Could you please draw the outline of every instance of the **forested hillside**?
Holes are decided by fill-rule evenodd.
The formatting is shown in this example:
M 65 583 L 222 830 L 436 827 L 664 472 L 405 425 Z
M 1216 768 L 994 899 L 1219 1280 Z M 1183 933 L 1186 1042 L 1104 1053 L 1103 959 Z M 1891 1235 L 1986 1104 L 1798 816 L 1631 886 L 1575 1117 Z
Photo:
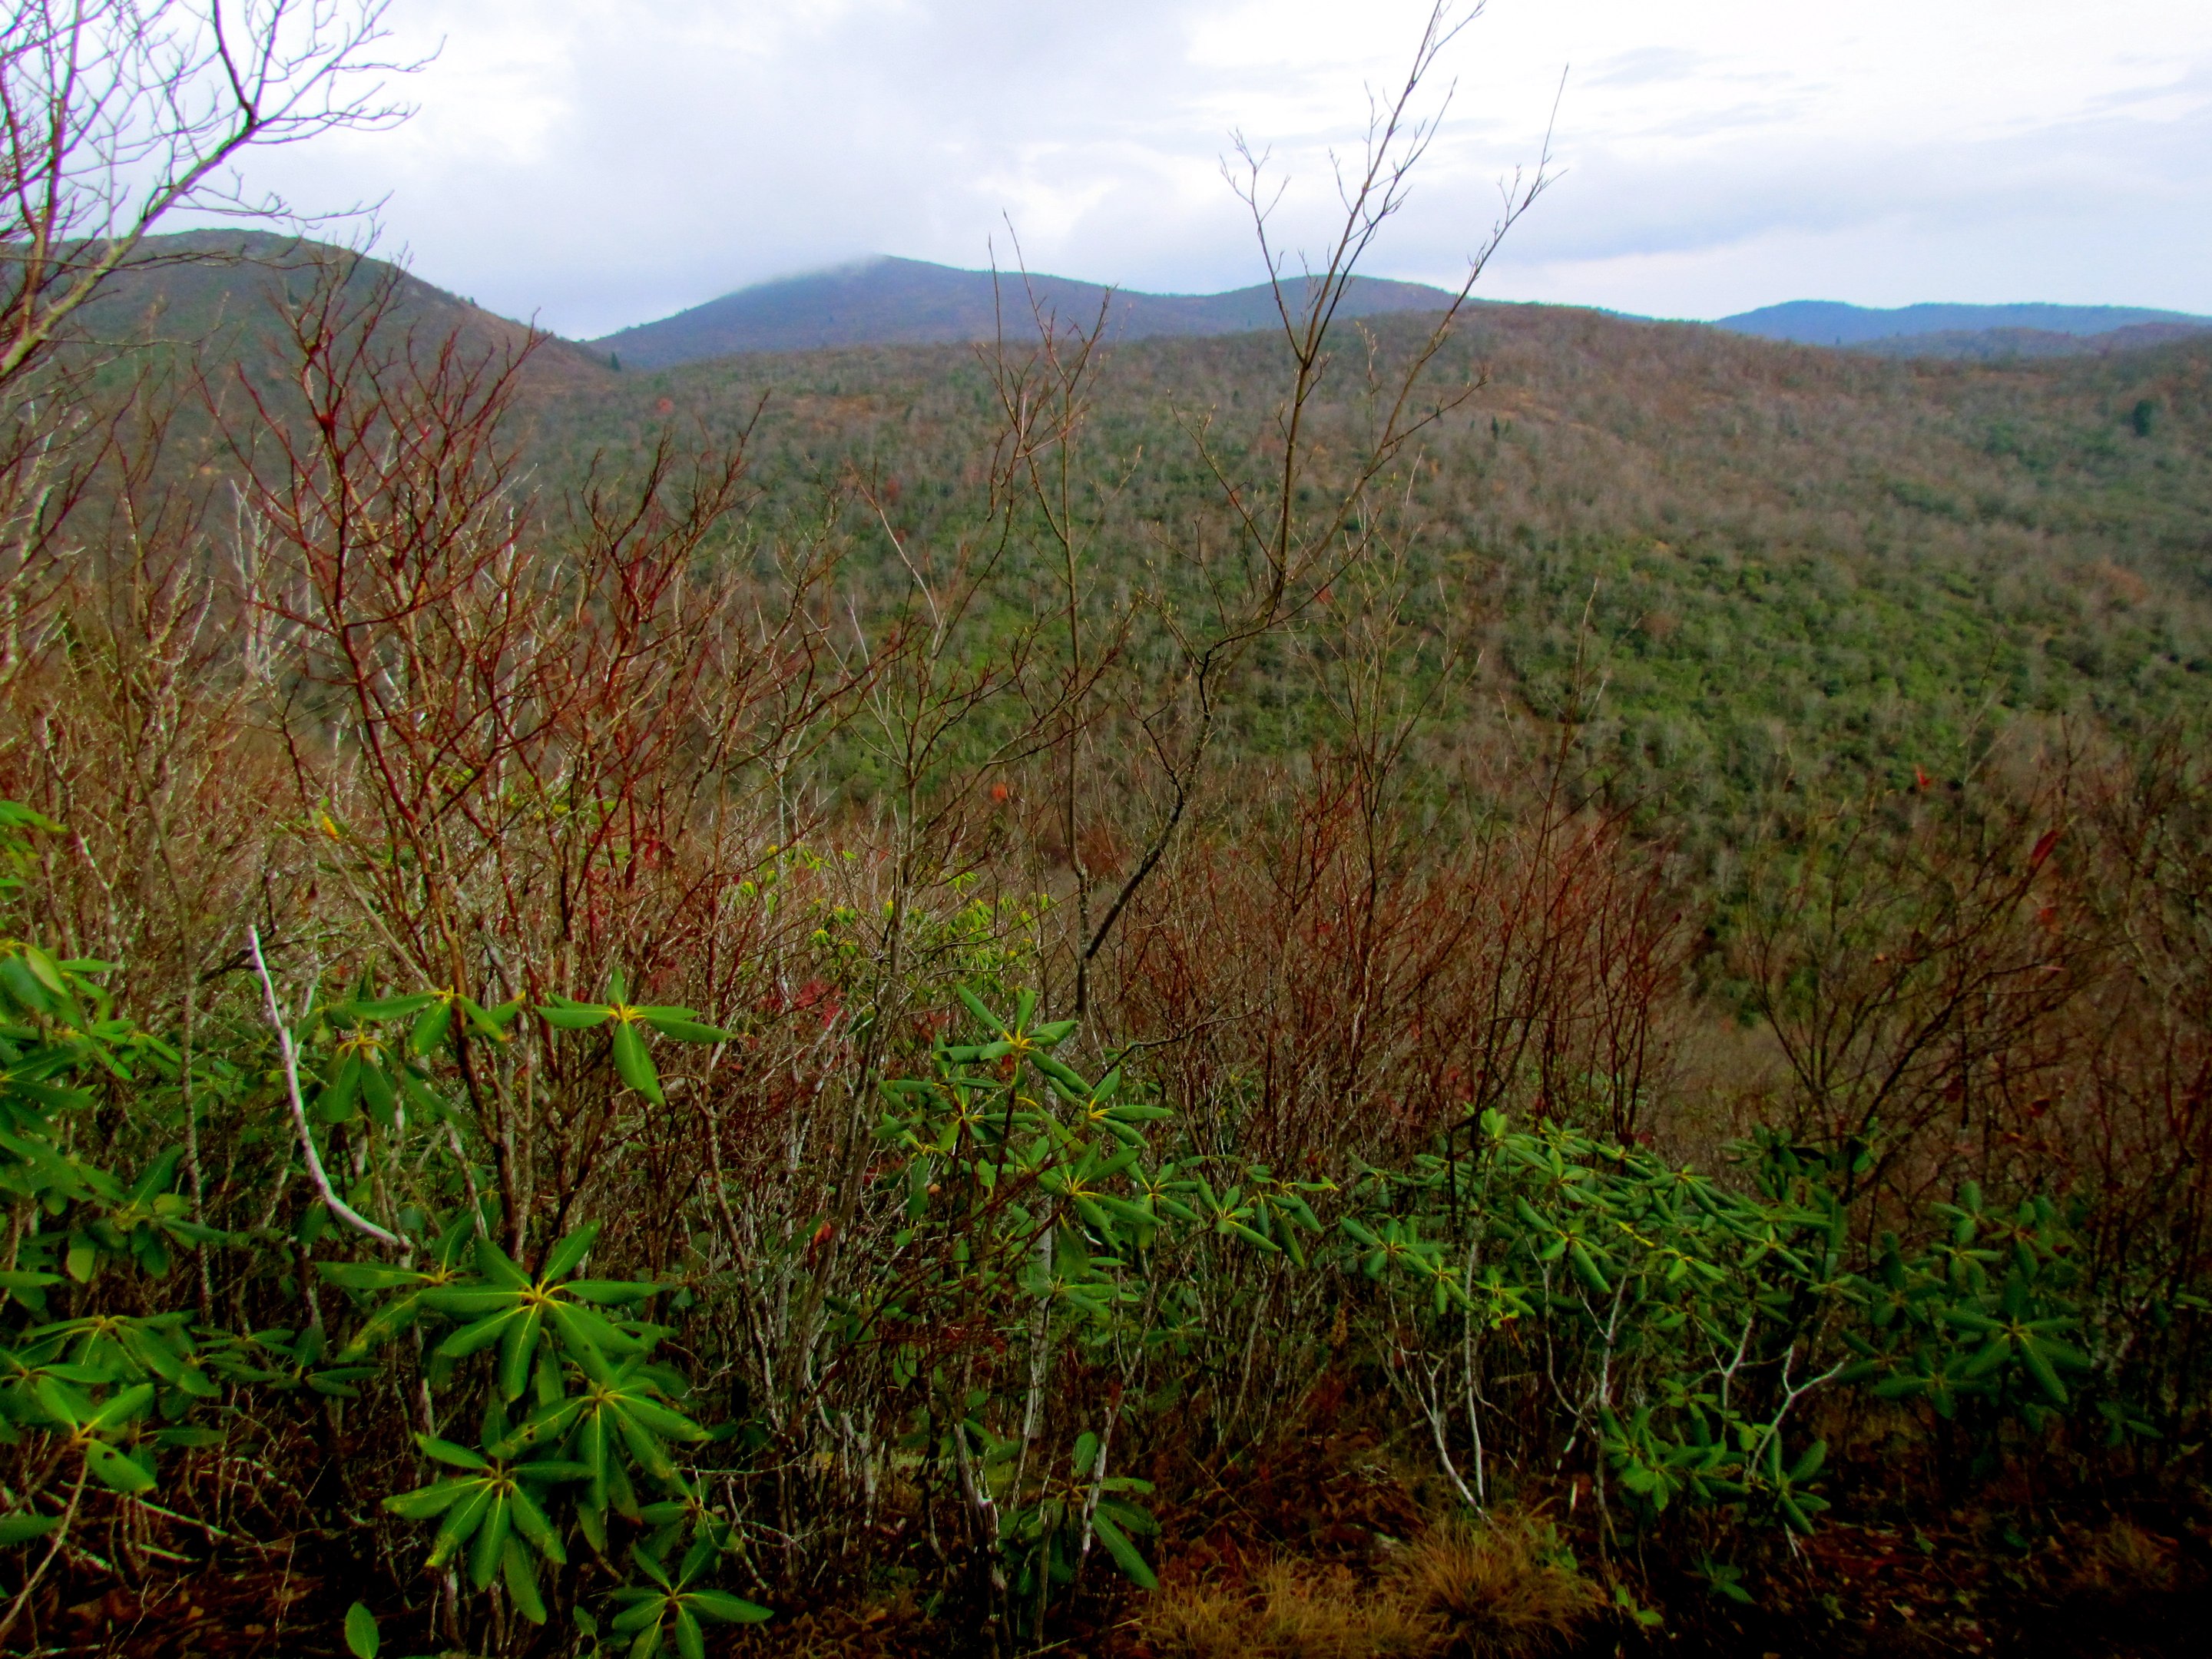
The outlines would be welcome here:
M 1531 711 L 1554 712 L 1576 662 L 1607 688 L 1581 710 L 1587 789 L 1722 837 L 1777 784 L 1842 771 L 1894 785 L 1917 773 L 1962 775 L 2015 716 L 2085 714 L 2133 729 L 2201 708 L 2207 661 L 2204 549 L 2212 539 L 2205 386 L 2212 345 L 2185 342 L 2085 364 L 1891 364 L 1553 307 L 1478 307 L 1432 369 L 1435 389 L 1470 394 L 1429 432 L 1401 555 L 1421 625 L 1482 656 L 1482 699 L 1503 685 Z M 645 455 L 655 442 L 749 435 L 748 481 L 774 513 L 860 512 L 862 564 L 890 556 L 865 527 L 888 489 L 892 526 L 926 543 L 972 534 L 995 510 L 982 461 L 998 436 L 993 365 L 1035 353 L 1036 319 L 1006 343 L 745 356 L 654 374 L 620 373 L 557 341 L 532 349 L 517 441 L 556 484 Z M 1194 420 L 1226 428 L 1279 392 L 1279 336 L 1264 331 L 1203 342 L 1103 343 L 1084 442 L 1084 463 L 1114 488 L 1092 510 L 1097 557 L 1140 573 L 1156 526 L 1218 507 L 1184 430 Z M 118 337 L 195 342 L 193 365 L 227 395 L 288 379 L 272 299 L 308 283 L 328 251 L 265 238 L 246 262 L 188 263 L 121 283 L 97 316 Z M 453 331 L 471 352 L 517 352 L 526 333 L 411 279 L 397 279 L 384 331 L 432 349 Z M 1317 410 L 1340 423 L 1367 368 L 1422 338 L 1433 319 L 1381 317 L 1348 325 Z M 349 279 L 363 295 L 388 272 L 371 261 Z M 1041 297 L 1055 326 L 1096 325 Z M 1253 741 L 1301 743 L 1314 733 L 1292 728 Z
M 2134 731 L 2203 712 L 2211 667 L 2212 342 L 2080 365 L 1890 364 L 1558 308 L 1486 307 L 1472 313 L 1435 368 L 1437 386 L 1476 389 L 1426 435 L 1424 467 L 1402 502 L 1405 601 L 1422 627 L 1481 657 L 1460 708 L 1478 726 L 1498 690 L 1547 718 L 1570 706 L 1577 663 L 1586 682 L 1580 783 L 1699 840 L 1738 835 L 1771 788 L 1828 781 L 1851 789 L 1966 776 L 2016 718 L 2084 716 Z M 571 471 L 600 453 L 635 452 L 661 432 L 751 430 L 754 483 L 800 512 L 839 489 L 885 507 L 892 531 L 932 546 L 985 525 L 993 506 L 982 465 L 998 421 L 991 352 L 965 347 L 750 357 L 619 380 L 532 403 L 533 441 Z M 1267 409 L 1281 390 L 1280 338 L 1268 335 L 1117 347 L 1103 359 L 1084 453 L 1097 557 L 1138 578 L 1158 526 L 1217 512 L 1214 481 L 1194 455 L 1186 428 L 1204 422 L 1249 442 L 1246 410 Z M 1373 350 L 1385 362 L 1423 337 L 1426 319 L 1382 319 L 1346 330 L 1322 418 L 1346 422 Z M 1300 728 L 1252 740 L 1302 744 L 1317 733 Z

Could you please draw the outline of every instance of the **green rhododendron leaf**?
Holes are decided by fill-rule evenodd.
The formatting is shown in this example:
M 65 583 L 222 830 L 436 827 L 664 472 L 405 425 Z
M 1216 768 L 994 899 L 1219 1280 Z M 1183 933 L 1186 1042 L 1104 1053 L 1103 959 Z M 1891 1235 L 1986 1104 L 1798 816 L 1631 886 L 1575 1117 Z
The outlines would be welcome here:
M 366 1606 L 357 1601 L 350 1605 L 344 1618 L 343 1634 L 347 1649 L 355 1659 L 377 1659 L 380 1646 L 380 1637 L 376 1619 Z

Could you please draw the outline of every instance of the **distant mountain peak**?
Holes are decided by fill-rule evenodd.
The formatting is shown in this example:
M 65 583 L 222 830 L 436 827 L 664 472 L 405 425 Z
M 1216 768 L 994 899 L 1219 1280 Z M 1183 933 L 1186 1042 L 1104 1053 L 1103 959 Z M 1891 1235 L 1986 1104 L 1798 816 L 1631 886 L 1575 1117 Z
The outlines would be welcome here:
M 1085 326 L 1104 314 L 1109 335 L 1117 339 L 1231 334 L 1272 327 L 1278 321 L 1274 295 L 1267 284 L 1206 295 L 1152 294 L 1046 274 L 969 270 L 880 254 L 811 273 L 752 285 L 665 319 L 617 331 L 590 343 L 633 368 L 653 368 L 725 356 L 873 345 L 971 343 L 995 338 L 1001 322 L 1012 331 L 1027 332 L 1030 300 L 1063 319 Z M 1452 295 L 1425 284 L 1356 276 L 1340 315 L 1443 310 Z

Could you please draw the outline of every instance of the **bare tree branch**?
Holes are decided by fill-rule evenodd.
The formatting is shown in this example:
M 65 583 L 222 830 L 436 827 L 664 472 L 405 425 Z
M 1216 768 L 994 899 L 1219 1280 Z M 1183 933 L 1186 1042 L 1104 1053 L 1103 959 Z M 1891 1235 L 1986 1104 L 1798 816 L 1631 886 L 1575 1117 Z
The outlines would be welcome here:
M 409 110 L 385 96 L 388 78 L 420 66 L 380 58 L 390 0 L 26 0 L 0 27 L 0 386 L 35 368 L 94 296 L 125 264 L 153 263 L 143 245 L 164 222 L 185 210 L 295 226 L 306 223 L 279 195 L 251 191 L 235 169 L 247 151 L 289 145 L 337 129 L 380 129 L 404 118 Z

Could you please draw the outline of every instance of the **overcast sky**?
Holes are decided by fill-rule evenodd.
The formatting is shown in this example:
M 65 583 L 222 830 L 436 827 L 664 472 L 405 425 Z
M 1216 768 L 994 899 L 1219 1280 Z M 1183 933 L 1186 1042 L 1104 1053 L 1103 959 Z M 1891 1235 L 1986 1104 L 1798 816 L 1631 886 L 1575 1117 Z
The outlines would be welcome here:
M 1320 236 L 1330 147 L 1358 144 L 1369 86 L 1400 78 L 1427 9 L 1424 0 L 394 0 L 403 48 L 439 52 L 406 89 L 420 111 L 397 131 L 332 137 L 277 159 L 264 176 L 308 206 L 381 197 L 384 242 L 437 284 L 579 337 L 657 317 L 754 282 L 878 252 L 977 266 L 1016 229 L 1030 268 L 1153 290 L 1211 292 L 1262 276 L 1249 225 L 1218 173 L 1231 128 L 1268 147 L 1291 185 L 1280 221 L 1292 245 Z M 1554 153 L 1561 177 L 1485 276 L 1487 297 L 1589 303 L 1645 314 L 1708 318 L 1791 298 L 2145 304 L 2212 313 L 2212 3 L 2198 0 L 1863 0 L 1826 7 L 1755 0 L 1495 0 L 1448 52 L 1428 104 L 1457 82 L 1448 119 L 1411 202 L 1367 267 L 1374 273 L 1450 283 L 1495 215 L 1499 175 L 1536 160 L 1563 70 Z

